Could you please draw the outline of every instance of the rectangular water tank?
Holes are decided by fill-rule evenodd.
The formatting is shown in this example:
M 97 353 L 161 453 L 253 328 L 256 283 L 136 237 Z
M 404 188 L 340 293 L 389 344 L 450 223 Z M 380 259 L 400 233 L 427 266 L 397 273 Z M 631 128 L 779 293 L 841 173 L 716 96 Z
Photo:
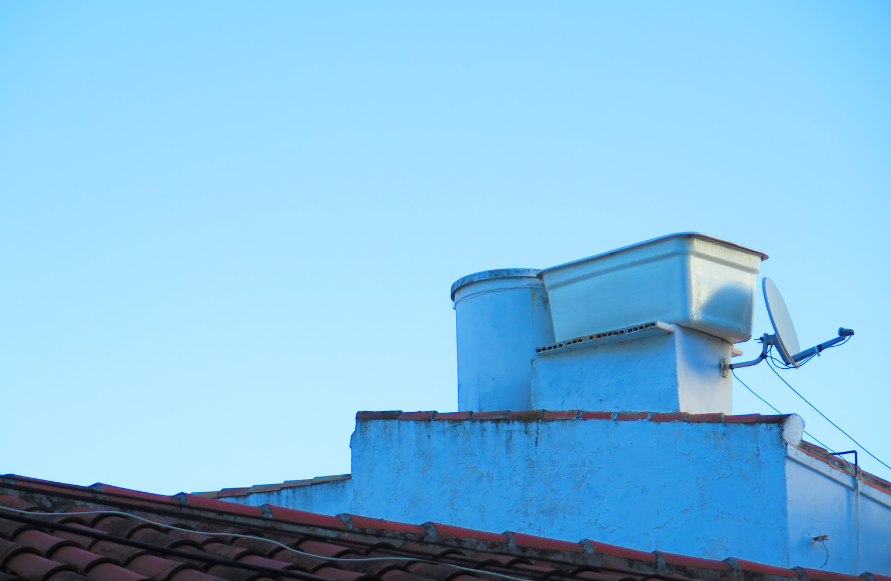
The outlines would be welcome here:
M 751 338 L 755 285 L 761 261 L 767 259 L 766 254 L 716 238 L 696 233 L 678 233 L 658 238 L 543 270 L 539 274 L 548 292 L 556 342 L 592 334 L 657 321 L 685 326 L 736 344 Z

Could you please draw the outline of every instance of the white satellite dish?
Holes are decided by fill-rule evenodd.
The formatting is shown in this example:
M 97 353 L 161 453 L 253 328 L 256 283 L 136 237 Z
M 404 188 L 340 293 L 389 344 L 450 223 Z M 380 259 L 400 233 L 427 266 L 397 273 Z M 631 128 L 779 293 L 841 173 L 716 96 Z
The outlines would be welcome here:
M 719 365 L 722 376 L 726 376 L 728 372 L 732 369 L 756 365 L 768 357 L 772 346 L 776 346 L 785 365 L 798 368 L 813 356 L 818 355 L 825 349 L 847 341 L 849 337 L 854 335 L 853 329 L 839 328 L 837 337 L 804 351 L 800 351 L 800 346 L 792 320 L 784 301 L 775 283 L 771 279 L 764 277 L 762 283 L 763 293 L 768 312 L 775 334 L 771 335 L 765 333 L 759 340 L 762 344 L 762 352 L 757 359 L 741 363 L 729 364 L 722 358 Z
M 765 277 L 762 281 L 763 294 L 769 316 L 775 331 L 776 343 L 784 364 L 798 366 L 792 357 L 800 352 L 799 341 L 790 315 L 783 299 L 777 287 L 770 278 Z

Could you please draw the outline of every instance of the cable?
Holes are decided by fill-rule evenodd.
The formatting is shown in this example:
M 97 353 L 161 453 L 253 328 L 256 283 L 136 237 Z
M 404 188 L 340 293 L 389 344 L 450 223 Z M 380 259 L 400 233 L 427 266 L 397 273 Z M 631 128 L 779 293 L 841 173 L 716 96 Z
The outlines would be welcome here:
M 781 376 L 770 362 L 768 360 L 768 365 L 776 376 L 788 387 L 806 403 L 827 421 L 847 437 L 871 457 L 890 470 L 891 470 L 891 467 L 873 454 L 861 444 L 845 431 L 831 420 L 796 390 Z
M 785 415 L 755 392 L 746 384 L 735 374 L 735 370 L 731 369 L 731 371 L 735 379 L 740 382 L 743 386 L 760 400 L 772 409 L 778 414 Z M 827 449 L 831 452 L 836 452 L 834 450 L 822 442 L 806 430 L 803 430 L 804 433 L 819 444 Z
M 755 392 L 737 376 L 734 369 L 731 369 L 731 372 L 734 378 L 738 381 L 749 391 L 778 414 L 783 415 L 780 411 Z
M 94 511 L 80 511 L 69 513 L 61 513 L 33 512 L 4 506 L 0 506 L 0 509 L 29 515 L 44 516 L 74 516 L 88 514 L 100 514 L 119 515 L 132 518 L 162 527 L 192 534 L 198 534 L 212 536 L 226 536 L 265 541 L 296 553 L 325 560 L 338 561 L 346 561 L 356 563 L 357 559 L 340 558 L 317 555 L 300 550 L 274 540 L 263 537 L 233 533 L 221 533 L 198 531 L 183 528 L 155 521 L 126 512 L 102 510 Z M 511 576 L 490 571 L 461 566 L 446 562 L 407 557 L 382 557 L 376 558 L 370 557 L 361 559 L 361 561 L 404 561 L 421 562 L 429 564 L 442 565 L 465 571 L 476 573 L 483 572 L 487 574 L 515 581 L 530 581 L 527 579 Z

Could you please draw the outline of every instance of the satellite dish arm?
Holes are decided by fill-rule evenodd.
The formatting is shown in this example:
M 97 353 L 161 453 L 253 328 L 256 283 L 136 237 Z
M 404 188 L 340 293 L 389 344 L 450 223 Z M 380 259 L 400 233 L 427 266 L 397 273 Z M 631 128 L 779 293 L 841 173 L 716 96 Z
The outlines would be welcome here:
M 724 358 L 721 358 L 719 362 L 719 369 L 722 377 L 726 377 L 732 369 L 747 367 L 756 365 L 768 357 L 771 346 L 779 345 L 776 335 L 764 334 L 758 341 L 762 343 L 762 352 L 756 359 L 745 362 L 728 364 Z M 794 355 L 791 359 L 793 365 L 828 348 L 836 345 L 845 341 L 854 334 L 853 329 L 839 328 L 837 337 Z
M 719 367 L 722 377 L 727 377 L 729 371 L 733 369 L 752 366 L 756 365 L 767 358 L 771 345 L 776 345 L 776 336 L 774 335 L 764 334 L 759 340 L 762 344 L 762 352 L 756 359 L 745 362 L 728 364 L 724 358 L 720 358 Z
M 851 329 L 842 328 L 838 329 L 838 337 L 801 352 L 792 356 L 793 361 L 797 362 L 817 354 L 828 348 L 847 340 L 847 338 L 854 335 L 854 331 Z

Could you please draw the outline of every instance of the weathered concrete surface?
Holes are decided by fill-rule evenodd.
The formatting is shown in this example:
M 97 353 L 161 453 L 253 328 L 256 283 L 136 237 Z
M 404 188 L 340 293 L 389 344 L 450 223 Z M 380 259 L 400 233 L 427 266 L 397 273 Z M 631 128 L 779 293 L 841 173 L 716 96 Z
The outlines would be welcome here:
M 865 571 L 887 574 L 891 573 L 891 495 L 856 480 L 853 476 L 836 469 L 794 448 L 789 451 L 787 463 L 787 485 L 789 489 L 789 549 L 791 562 L 803 567 L 853 573 Z M 814 537 L 827 535 L 829 540 L 815 542 Z
M 638 338 L 641 333 L 627 335 L 628 340 L 602 344 L 593 340 L 587 348 L 543 353 L 532 359 L 531 394 L 532 409 L 556 410 L 579 409 L 595 411 L 634 411 L 706 413 L 732 413 L 732 378 L 720 376 L 719 365 L 721 358 L 731 361 L 731 345 L 725 341 L 691 329 L 660 323 L 660 329 Z
M 419 524 L 434 521 L 496 532 L 510 530 L 575 541 L 585 538 L 648 551 L 656 550 L 720 559 L 734 557 L 781 566 L 800 566 L 856 574 L 866 571 L 891 575 L 891 494 L 863 482 L 799 449 L 804 422 L 793 414 L 783 423 L 753 423 L 737 416 L 718 423 L 635 421 L 608 419 L 522 420 L 443 420 L 359 419 L 352 440 L 352 478 L 224 499 L 254 506 L 266 503 L 327 514 L 349 513 Z M 814 536 L 829 535 L 826 542 L 814 542 Z
M 353 513 L 409 522 L 435 521 L 498 532 L 509 530 L 569 540 L 587 538 L 643 550 L 659 550 L 719 559 L 742 554 L 748 559 L 788 566 L 786 508 L 784 425 L 772 424 L 726 424 L 636 421 L 400 421 L 359 421 L 352 439 L 354 492 Z M 797 438 L 802 424 L 798 418 Z
M 266 504 L 285 507 L 331 515 L 351 512 L 353 491 L 351 478 L 291 487 L 286 487 L 275 491 L 250 494 L 243 496 L 221 498 L 225 500 L 253 506 L 259 506 Z

